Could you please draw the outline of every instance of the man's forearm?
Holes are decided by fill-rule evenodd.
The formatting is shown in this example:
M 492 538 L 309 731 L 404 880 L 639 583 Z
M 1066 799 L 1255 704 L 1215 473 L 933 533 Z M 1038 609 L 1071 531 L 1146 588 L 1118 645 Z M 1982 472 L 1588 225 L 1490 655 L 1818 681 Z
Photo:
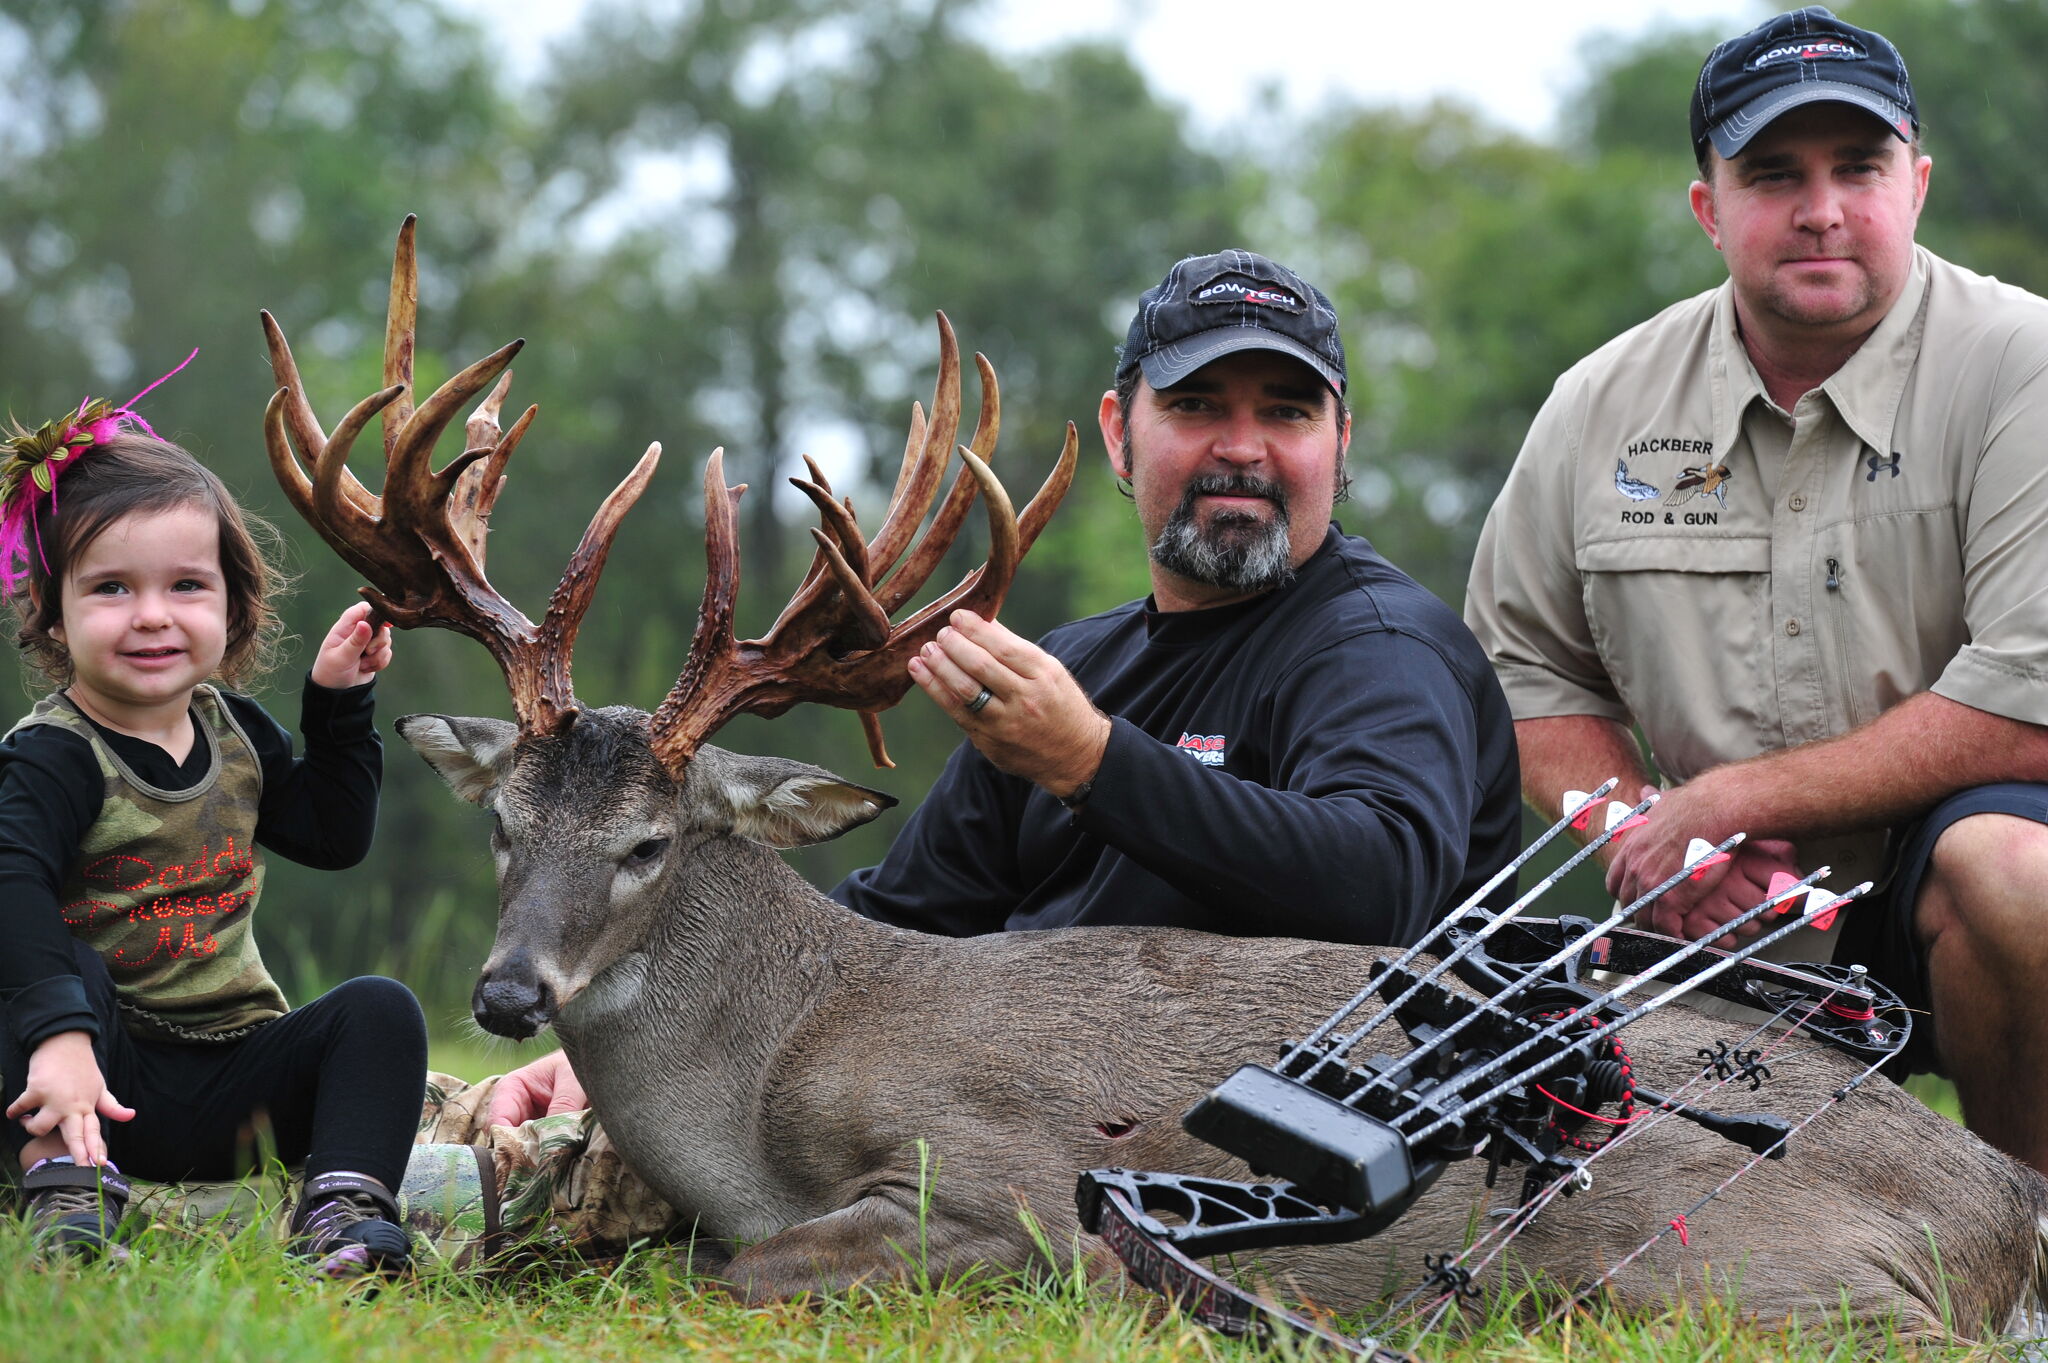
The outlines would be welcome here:
M 1979 710 L 1929 692 L 1914 696 L 1850 733 L 1715 768 L 1689 783 L 1711 785 L 1714 805 L 1734 829 L 1793 840 L 1889 826 L 1918 816 L 1952 793 L 1975 786 L 2008 781 L 2048 781 L 2048 729 Z
M 1515 721 L 1524 799 L 1547 819 L 1556 820 L 1562 813 L 1562 795 L 1567 789 L 1590 790 L 1612 777 L 1620 780 L 1613 797 L 1634 804 L 1637 790 L 1650 779 L 1637 744 L 1628 728 L 1613 720 L 1591 715 L 1566 715 Z

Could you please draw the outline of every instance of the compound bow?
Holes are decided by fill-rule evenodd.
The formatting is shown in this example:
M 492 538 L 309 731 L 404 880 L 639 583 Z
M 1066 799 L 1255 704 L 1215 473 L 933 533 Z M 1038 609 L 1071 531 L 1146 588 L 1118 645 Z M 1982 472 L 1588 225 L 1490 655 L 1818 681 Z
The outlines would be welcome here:
M 1584 829 L 1613 781 L 1587 796 L 1569 796 L 1567 815 L 1413 948 L 1382 964 L 1361 991 L 1268 1066 L 1243 1065 L 1182 1118 L 1187 1132 L 1247 1162 L 1257 1183 L 1112 1168 L 1083 1173 L 1076 1192 L 1083 1226 L 1104 1239 L 1140 1284 L 1170 1298 L 1199 1323 L 1232 1335 L 1289 1333 L 1388 1363 L 1408 1357 L 1380 1342 L 1405 1313 L 1443 1312 L 1479 1293 L 1474 1280 L 1551 1201 L 1591 1185 L 1591 1164 L 1662 1120 L 1684 1118 L 1750 1151 L 1751 1159 L 1561 1307 L 1561 1314 L 1695 1214 L 1762 1159 L 1782 1157 L 1791 1136 L 1862 1084 L 1907 1043 L 1912 1018 L 1897 996 L 1855 966 L 1777 964 L 1759 954 L 1803 926 L 1827 926 L 1844 905 L 1870 890 L 1867 882 L 1838 897 L 1816 886 L 1826 868 L 1800 880 L 1779 876 L 1763 901 L 1697 940 L 1684 941 L 1624 926 L 1665 893 L 1729 856 L 1742 834 L 1716 847 L 1695 840 L 1680 871 L 1604 920 L 1523 918 L 1523 912 L 1580 862 L 1642 822 L 1649 805 L 1609 804 L 1604 829 L 1530 891 L 1497 913 L 1480 903 L 1566 827 Z M 1424 1256 L 1425 1276 L 1362 1334 L 1350 1337 L 1251 1293 L 1196 1260 L 1278 1246 L 1338 1243 L 1377 1235 L 1401 1218 L 1455 1160 L 1486 1158 L 1489 1188 L 1504 1168 L 1522 1167 L 1519 1195 L 1492 1229 L 1459 1252 Z M 1699 1072 L 1669 1094 L 1641 1083 L 1619 1038 L 1627 1026 L 1687 995 L 1705 995 L 1762 1012 L 1769 1019 L 1739 1040 L 1701 1048 Z M 1723 1113 L 1698 1106 L 1696 1090 L 1763 1085 L 1776 1049 L 1798 1034 L 1860 1060 L 1866 1067 L 1798 1122 L 1768 1113 Z M 1358 1041 L 1391 1020 L 1413 1045 L 1399 1056 L 1355 1054 Z M 1736 951 L 1710 945 L 1744 925 L 1774 916 L 1782 920 Z M 1351 1018 L 1376 1000 L 1378 1007 L 1361 1023 Z

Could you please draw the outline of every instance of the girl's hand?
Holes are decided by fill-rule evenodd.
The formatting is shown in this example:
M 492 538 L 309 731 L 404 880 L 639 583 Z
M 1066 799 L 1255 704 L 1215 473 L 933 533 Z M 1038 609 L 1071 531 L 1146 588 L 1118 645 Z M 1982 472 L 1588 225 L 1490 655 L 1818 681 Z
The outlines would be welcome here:
M 371 608 L 368 602 L 359 602 L 344 611 L 322 642 L 311 669 L 311 679 L 315 684 L 331 690 L 345 689 L 366 683 L 391 662 L 393 656 L 391 627 L 387 624 L 373 630 L 369 622 Z
M 52 1035 L 37 1046 L 29 1061 L 26 1089 L 4 1112 L 9 1120 L 28 1114 L 20 1123 L 32 1138 L 59 1132 L 66 1152 L 81 1166 L 104 1164 L 108 1159 L 100 1125 L 100 1118 L 126 1122 L 134 1117 L 134 1110 L 123 1105 L 106 1089 L 91 1046 L 91 1036 L 80 1030 Z

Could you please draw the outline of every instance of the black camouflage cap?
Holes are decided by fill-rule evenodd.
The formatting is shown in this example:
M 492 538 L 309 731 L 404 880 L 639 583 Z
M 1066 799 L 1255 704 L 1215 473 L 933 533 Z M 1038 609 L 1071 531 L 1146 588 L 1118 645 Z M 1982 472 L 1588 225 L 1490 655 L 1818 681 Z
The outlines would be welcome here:
M 1341 396 L 1346 386 L 1346 361 L 1334 308 L 1327 296 L 1292 271 L 1257 253 L 1235 249 L 1178 261 L 1158 286 L 1143 293 L 1120 354 L 1118 380 L 1139 368 L 1153 389 L 1168 387 L 1224 355 L 1247 350 L 1273 350 L 1305 362 Z

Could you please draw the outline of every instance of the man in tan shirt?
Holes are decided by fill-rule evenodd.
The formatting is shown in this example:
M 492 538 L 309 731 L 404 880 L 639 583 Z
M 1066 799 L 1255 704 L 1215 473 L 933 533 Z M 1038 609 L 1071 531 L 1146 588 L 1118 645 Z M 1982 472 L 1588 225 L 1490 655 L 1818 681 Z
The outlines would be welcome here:
M 1974 1130 L 2048 1171 L 2048 784 L 2048 691 L 2048 302 L 1939 260 L 1912 240 L 1931 172 L 1903 62 L 1888 41 L 1812 6 L 1717 46 L 1695 86 L 1692 125 L 1700 169 L 1690 206 L 1729 268 L 1730 281 L 1629 331 L 1566 372 L 1536 420 L 1484 528 L 1470 583 L 1466 618 L 1493 660 L 1514 711 L 1526 798 L 1554 817 L 1562 794 L 1619 773 L 1632 791 L 1650 778 L 1629 726 L 1639 724 L 1667 788 L 1647 824 L 1621 839 L 1608 864 L 1608 888 L 1626 900 L 1679 868 L 1688 839 L 1752 834 L 1733 861 L 1662 901 L 1649 926 L 1690 936 L 1707 932 L 1763 898 L 1773 873 L 1833 865 L 1836 888 L 1874 877 L 1878 892 L 1787 954 L 1858 962 L 1923 1009 L 1909 1064 L 1950 1074 Z

